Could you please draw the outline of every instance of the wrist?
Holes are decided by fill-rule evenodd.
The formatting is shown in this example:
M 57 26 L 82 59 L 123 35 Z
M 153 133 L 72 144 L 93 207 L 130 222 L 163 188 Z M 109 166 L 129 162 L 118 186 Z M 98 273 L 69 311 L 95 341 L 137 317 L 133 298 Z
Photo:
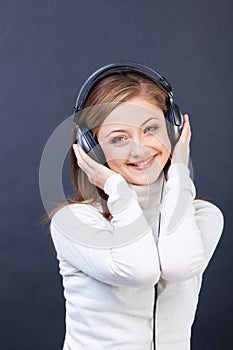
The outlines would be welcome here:
M 179 190 L 177 191 L 183 190 L 187 190 L 191 192 L 192 194 L 193 199 L 194 199 L 196 195 L 196 191 L 195 186 L 190 175 L 190 171 L 189 166 L 181 162 L 175 162 L 177 163 L 172 163 L 169 168 L 167 174 L 167 185 L 166 183 L 167 188 L 174 189 Z
M 106 180 L 104 184 L 104 192 L 108 195 L 110 195 L 110 193 L 115 192 L 117 191 L 118 185 L 121 182 L 126 180 L 122 177 L 123 176 L 117 173 L 113 173 L 115 174 L 110 175 Z

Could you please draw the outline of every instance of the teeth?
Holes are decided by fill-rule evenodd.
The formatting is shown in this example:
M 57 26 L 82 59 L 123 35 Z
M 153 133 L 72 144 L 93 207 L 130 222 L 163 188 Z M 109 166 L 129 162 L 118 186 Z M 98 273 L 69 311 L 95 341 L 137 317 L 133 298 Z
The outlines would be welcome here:
M 151 158 L 144 162 L 140 163 L 135 163 L 135 165 L 140 167 L 145 165 L 149 163 L 153 157 L 151 157 Z

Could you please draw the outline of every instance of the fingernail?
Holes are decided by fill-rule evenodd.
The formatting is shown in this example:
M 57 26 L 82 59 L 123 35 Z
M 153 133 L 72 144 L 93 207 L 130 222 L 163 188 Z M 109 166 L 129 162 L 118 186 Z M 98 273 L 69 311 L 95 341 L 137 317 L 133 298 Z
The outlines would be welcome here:
M 77 144 L 73 144 L 73 149 L 75 153 L 78 152 L 79 152 L 79 148 L 77 147 L 78 145 Z

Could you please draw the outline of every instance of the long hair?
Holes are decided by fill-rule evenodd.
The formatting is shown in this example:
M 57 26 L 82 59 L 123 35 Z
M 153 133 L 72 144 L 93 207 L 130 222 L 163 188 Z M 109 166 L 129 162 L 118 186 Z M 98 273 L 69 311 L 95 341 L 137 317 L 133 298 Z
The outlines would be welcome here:
M 85 123 L 95 136 L 98 128 L 109 114 L 115 108 L 121 103 L 125 102 L 135 97 L 141 97 L 160 108 L 166 114 L 166 104 L 168 97 L 167 93 L 160 88 L 156 83 L 142 74 L 133 72 L 121 72 L 109 75 L 98 82 L 93 86 L 85 102 L 83 109 L 80 113 L 79 120 L 80 123 Z M 91 205 L 100 204 L 102 208 L 102 215 L 109 221 L 112 217 L 107 206 L 107 201 L 108 197 L 103 190 L 90 183 L 87 176 L 78 165 L 76 157 L 72 146 L 76 140 L 76 128 L 74 123 L 72 132 L 70 151 L 69 149 L 72 182 L 74 191 L 74 195 L 67 198 L 67 202 L 59 205 L 41 220 L 40 223 L 47 223 L 58 210 L 68 204 L 81 203 L 87 203 Z M 170 163 L 170 157 L 164 168 L 164 173 L 168 170 Z

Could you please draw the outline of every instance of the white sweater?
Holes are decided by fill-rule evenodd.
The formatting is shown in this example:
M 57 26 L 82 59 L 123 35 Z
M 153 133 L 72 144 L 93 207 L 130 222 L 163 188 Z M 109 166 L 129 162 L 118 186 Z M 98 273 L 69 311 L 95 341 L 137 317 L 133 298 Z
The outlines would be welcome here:
M 106 181 L 104 190 L 109 196 L 107 204 L 113 218 L 110 223 L 104 219 L 98 208 L 88 204 L 74 204 L 63 207 L 52 218 L 50 229 L 59 262 L 60 272 L 63 277 L 64 293 L 66 301 L 66 333 L 63 350 L 153 350 L 153 321 L 154 285 L 157 284 L 157 294 L 155 318 L 155 340 L 156 350 L 190 350 L 191 325 L 194 320 L 203 273 L 217 245 L 223 229 L 223 215 L 216 206 L 206 201 L 194 200 L 196 193 L 194 185 L 189 176 L 189 169 L 181 163 L 170 166 L 167 180 L 164 185 L 162 204 L 160 206 L 163 175 L 153 184 L 148 186 L 137 186 L 127 183 L 121 175 L 115 173 Z M 158 237 L 159 210 L 161 214 L 160 233 Z

